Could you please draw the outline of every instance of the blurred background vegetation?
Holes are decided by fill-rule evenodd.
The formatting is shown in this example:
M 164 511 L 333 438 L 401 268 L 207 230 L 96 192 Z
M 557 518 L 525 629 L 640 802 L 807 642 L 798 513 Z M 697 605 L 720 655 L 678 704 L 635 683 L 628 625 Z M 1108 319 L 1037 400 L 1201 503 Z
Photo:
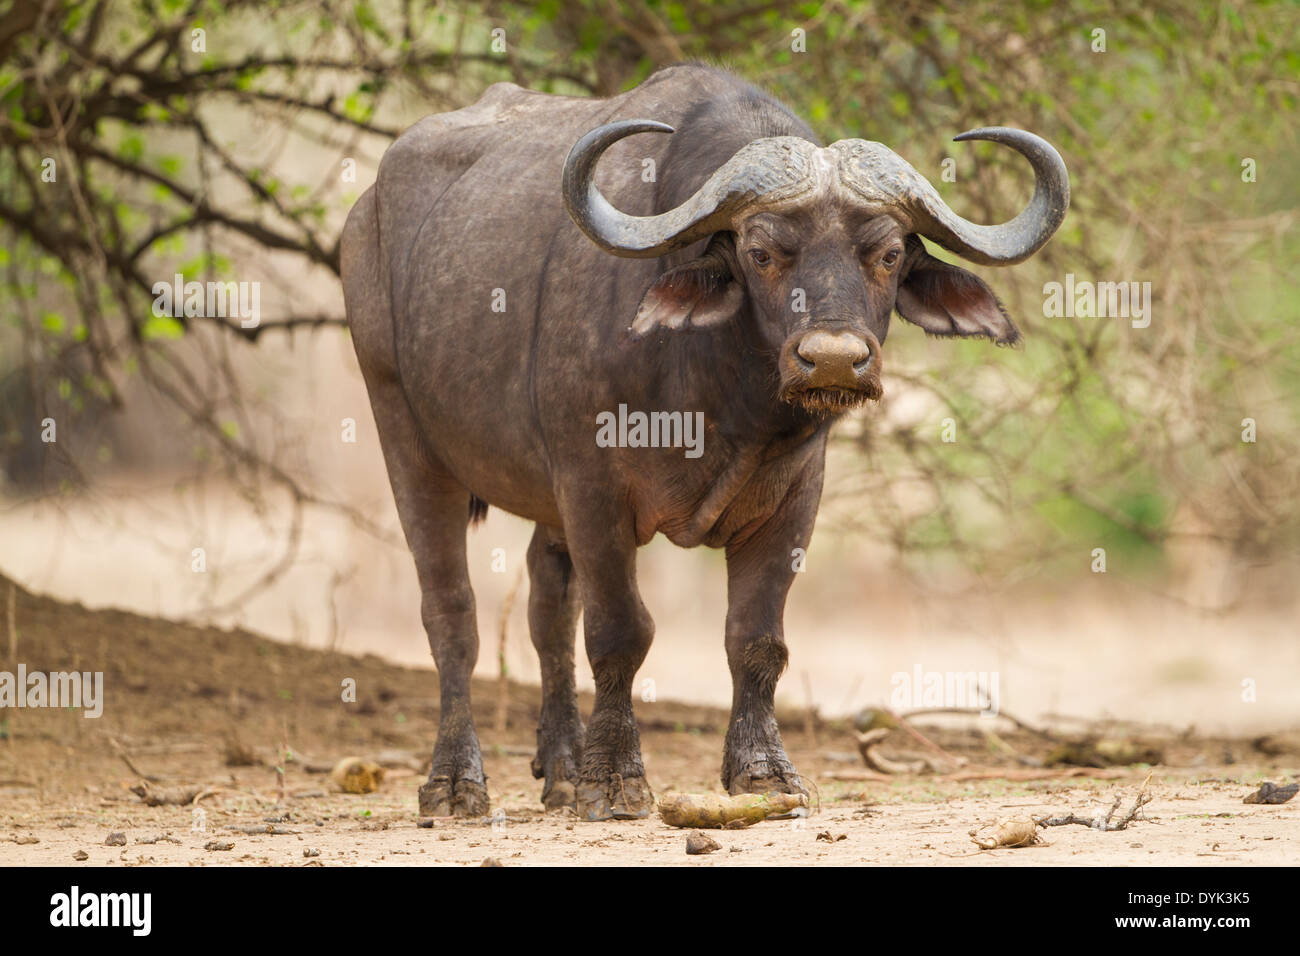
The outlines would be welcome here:
M 7 497 L 81 495 L 107 474 L 166 467 L 194 478 L 216 474 L 257 496 L 277 487 L 298 506 L 333 508 L 366 525 L 368 515 L 316 473 L 310 456 L 285 457 L 294 437 L 283 428 L 254 426 L 250 405 L 273 409 L 290 380 L 249 383 L 241 373 L 256 353 L 323 336 L 343 337 L 337 242 L 343 218 L 393 136 L 425 114 L 466 106 L 497 80 L 568 95 L 605 96 L 636 85 L 657 67 L 688 58 L 717 62 L 768 88 L 808 120 L 825 141 L 853 136 L 885 142 L 929 177 L 954 209 L 975 221 L 1004 222 L 1028 199 L 1031 180 L 1023 161 L 998 147 L 950 143 L 956 132 L 988 124 L 1034 129 L 1060 149 L 1072 173 L 1073 206 L 1057 238 L 1024 266 L 981 271 L 1027 335 L 1022 350 L 928 339 L 895 322 L 883 410 L 865 412 L 838 430 L 826 501 L 835 526 L 888 543 L 901 563 L 944 561 L 978 576 L 1023 574 L 1055 566 L 1086 570 L 1094 547 L 1136 566 L 1164 569 L 1181 539 L 1204 541 L 1245 568 L 1300 550 L 1300 299 L 1298 288 L 1300 13 L 1294 3 L 1093 2 L 809 3 L 552 0 L 532 4 L 369 0 L 81 0 L 7 0 L 0 4 L 0 464 Z M 178 272 L 190 279 L 264 280 L 261 325 L 245 330 L 233 319 L 153 317 L 151 285 Z M 1152 283 L 1153 321 L 1140 330 L 1121 317 L 1045 318 L 1043 284 L 1079 280 Z M 180 438 L 163 446 L 131 437 L 131 421 Z M 45 417 L 60 423 L 57 444 L 39 440 Z M 1258 441 L 1242 442 L 1246 418 L 1256 422 Z

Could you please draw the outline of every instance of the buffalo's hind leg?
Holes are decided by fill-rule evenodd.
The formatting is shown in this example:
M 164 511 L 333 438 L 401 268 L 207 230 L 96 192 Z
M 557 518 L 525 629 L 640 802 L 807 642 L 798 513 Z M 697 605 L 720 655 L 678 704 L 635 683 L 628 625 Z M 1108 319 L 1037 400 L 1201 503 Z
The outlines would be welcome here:
M 483 816 L 490 811 L 479 743 L 471 714 L 470 680 L 479 649 L 474 598 L 465 555 L 470 495 L 426 451 L 405 399 L 396 383 L 371 382 L 368 376 L 373 407 L 401 523 L 414 558 L 421 591 L 421 615 L 440 682 L 440 720 L 430 776 L 419 792 L 419 813 L 426 816 Z
M 393 311 L 387 296 L 388 282 L 380 261 L 376 195 L 373 188 L 364 194 L 350 213 L 340 242 L 341 266 L 347 312 L 353 343 L 366 383 L 399 516 L 415 562 L 422 598 L 422 619 L 438 671 L 441 690 L 439 728 L 430 778 L 419 794 L 419 810 L 424 815 L 481 816 L 489 810 L 479 744 L 470 711 L 470 676 L 479 652 L 474 602 L 466 560 L 466 537 L 469 518 L 469 492 L 449 475 L 425 445 L 399 378 L 393 339 Z
M 537 753 L 531 763 L 535 778 L 544 778 L 542 801 L 546 808 L 575 807 L 584 729 L 577 706 L 574 659 L 577 621 L 581 605 L 571 560 L 558 534 L 539 524 L 535 530 L 527 555 L 530 583 L 528 614 L 531 639 L 538 654 L 541 668 L 542 700 Z

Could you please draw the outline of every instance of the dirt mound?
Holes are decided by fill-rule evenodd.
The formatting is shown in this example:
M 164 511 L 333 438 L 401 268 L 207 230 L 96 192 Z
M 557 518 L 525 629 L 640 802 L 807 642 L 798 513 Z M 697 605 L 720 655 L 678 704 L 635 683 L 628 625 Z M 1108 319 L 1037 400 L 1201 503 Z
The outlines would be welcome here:
M 103 717 L 86 723 L 79 737 L 111 735 L 123 742 L 148 737 L 238 738 L 252 745 L 278 746 L 286 741 L 305 750 L 350 751 L 375 747 L 431 749 L 439 717 L 437 672 L 395 665 L 372 655 L 356 656 L 282 643 L 244 630 L 191 625 L 117 610 L 94 610 L 31 593 L 0 575 L 0 606 L 15 629 L 17 657 L 29 672 L 88 671 L 103 673 L 104 698 Z M 726 714 L 718 709 L 663 702 L 642 718 L 648 728 L 714 733 L 725 726 Z M 76 726 L 69 715 L 27 709 L 5 713 L 16 737 L 57 739 Z M 508 693 L 508 727 L 532 732 L 540 710 L 540 688 L 510 682 Z M 474 679 L 474 717 L 481 731 L 494 727 L 500 686 L 495 681 Z

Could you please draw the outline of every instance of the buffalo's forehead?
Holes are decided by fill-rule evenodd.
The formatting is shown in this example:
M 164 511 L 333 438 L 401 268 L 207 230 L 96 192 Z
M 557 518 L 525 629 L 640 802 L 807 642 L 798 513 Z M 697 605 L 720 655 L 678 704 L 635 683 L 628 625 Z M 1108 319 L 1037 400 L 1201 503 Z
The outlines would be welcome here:
M 735 229 L 742 234 L 759 229 L 772 234 L 775 239 L 788 242 L 808 239 L 827 232 L 842 232 L 846 238 L 861 241 L 880 241 L 892 234 L 902 234 L 910 231 L 911 224 L 905 212 L 892 205 L 864 202 L 855 194 L 834 188 L 822 188 L 774 204 L 756 204 L 743 211 L 734 221 Z

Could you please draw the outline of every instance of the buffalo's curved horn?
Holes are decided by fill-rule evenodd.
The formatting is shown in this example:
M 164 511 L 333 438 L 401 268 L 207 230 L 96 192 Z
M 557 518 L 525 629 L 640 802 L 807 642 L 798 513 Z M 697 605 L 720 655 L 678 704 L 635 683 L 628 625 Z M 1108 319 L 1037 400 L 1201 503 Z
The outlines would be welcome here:
M 1011 221 L 992 226 L 973 223 L 952 212 L 933 187 L 921 174 L 885 146 L 858 140 L 842 141 L 833 145 L 841 151 L 844 182 L 869 201 L 898 205 L 911 217 L 915 231 L 971 261 L 988 265 L 1011 265 L 1029 257 L 1046 243 L 1065 218 L 1070 194 L 1067 168 L 1057 151 L 1046 140 L 1026 131 L 1003 127 L 985 127 L 964 132 L 953 141 L 986 140 L 1009 146 L 1028 159 L 1035 173 L 1035 190 L 1029 205 Z
M 615 209 L 594 184 L 595 167 L 602 154 L 618 140 L 642 132 L 673 133 L 673 127 L 652 120 L 634 119 L 613 122 L 589 131 L 576 142 L 565 161 L 562 181 L 565 206 L 574 223 L 599 247 L 618 256 L 642 258 L 659 257 L 725 228 L 736 211 L 760 198 L 775 201 L 797 195 L 814 187 L 813 144 L 796 137 L 773 137 L 752 141 L 719 167 L 693 196 L 672 210 L 653 216 L 632 216 Z

